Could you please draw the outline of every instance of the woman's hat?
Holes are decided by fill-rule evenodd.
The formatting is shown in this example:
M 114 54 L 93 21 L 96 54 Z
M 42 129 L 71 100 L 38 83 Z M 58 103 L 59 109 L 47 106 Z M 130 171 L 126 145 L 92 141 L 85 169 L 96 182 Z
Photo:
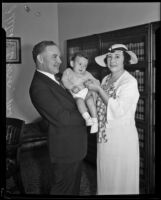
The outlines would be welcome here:
M 125 45 L 121 44 L 115 44 L 113 45 L 109 48 L 107 53 L 100 56 L 95 57 L 95 60 L 97 64 L 103 67 L 106 67 L 106 65 L 104 61 L 104 60 L 109 53 L 113 53 L 114 51 L 119 50 L 124 51 L 129 54 L 131 58 L 130 60 L 130 64 L 136 64 L 138 61 L 138 59 L 135 53 L 131 51 L 129 51 L 127 47 Z

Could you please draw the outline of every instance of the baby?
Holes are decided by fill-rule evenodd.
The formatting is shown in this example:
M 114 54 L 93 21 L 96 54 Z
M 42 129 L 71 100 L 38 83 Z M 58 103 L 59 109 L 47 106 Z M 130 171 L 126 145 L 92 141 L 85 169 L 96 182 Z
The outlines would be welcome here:
M 93 77 L 86 69 L 88 64 L 88 58 L 82 53 L 76 53 L 71 59 L 70 64 L 72 68 L 67 68 L 64 72 L 62 78 L 62 82 L 65 88 L 69 90 L 73 97 L 75 98 L 78 109 L 82 116 L 85 120 L 87 126 L 91 126 L 90 134 L 91 133 L 96 133 L 98 130 L 98 124 L 96 106 L 95 104 L 96 100 L 96 93 L 88 90 L 88 88 L 86 88 L 85 84 L 89 82 L 95 82 L 98 84 L 100 84 L 98 80 Z

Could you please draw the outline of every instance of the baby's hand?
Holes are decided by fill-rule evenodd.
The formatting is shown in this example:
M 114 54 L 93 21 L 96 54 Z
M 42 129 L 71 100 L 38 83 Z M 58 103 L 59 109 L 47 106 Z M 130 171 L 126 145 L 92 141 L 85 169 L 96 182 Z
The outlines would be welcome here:
M 92 79 L 88 79 L 88 80 L 84 82 L 84 84 L 86 87 L 94 82 L 93 81 Z
M 76 94 L 77 93 L 80 91 L 80 88 L 76 86 L 74 86 L 71 90 L 72 92 Z

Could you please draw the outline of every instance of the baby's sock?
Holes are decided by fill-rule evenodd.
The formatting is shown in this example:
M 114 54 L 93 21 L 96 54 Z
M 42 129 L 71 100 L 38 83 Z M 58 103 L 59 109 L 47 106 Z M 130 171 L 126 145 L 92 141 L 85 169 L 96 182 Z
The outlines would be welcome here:
M 91 127 L 90 133 L 97 133 L 98 131 L 98 119 L 96 118 L 92 118 L 93 124 Z
M 93 125 L 93 122 L 91 117 L 88 112 L 86 112 L 82 114 L 82 116 L 85 120 L 86 121 L 86 125 L 89 126 Z

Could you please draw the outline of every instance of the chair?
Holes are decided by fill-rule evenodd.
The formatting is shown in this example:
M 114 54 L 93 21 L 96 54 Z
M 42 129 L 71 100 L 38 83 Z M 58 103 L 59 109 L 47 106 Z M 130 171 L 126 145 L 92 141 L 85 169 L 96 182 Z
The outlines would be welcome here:
M 25 191 L 22 180 L 20 168 L 20 159 L 19 161 L 20 148 L 19 148 L 21 144 L 20 143 L 20 136 L 23 130 L 23 129 L 25 122 L 22 120 L 14 118 L 6 118 L 6 180 L 10 178 L 11 177 L 13 177 L 14 182 L 18 188 L 21 194 L 25 194 Z M 7 192 L 11 192 L 11 193 L 13 192 L 9 191 Z

